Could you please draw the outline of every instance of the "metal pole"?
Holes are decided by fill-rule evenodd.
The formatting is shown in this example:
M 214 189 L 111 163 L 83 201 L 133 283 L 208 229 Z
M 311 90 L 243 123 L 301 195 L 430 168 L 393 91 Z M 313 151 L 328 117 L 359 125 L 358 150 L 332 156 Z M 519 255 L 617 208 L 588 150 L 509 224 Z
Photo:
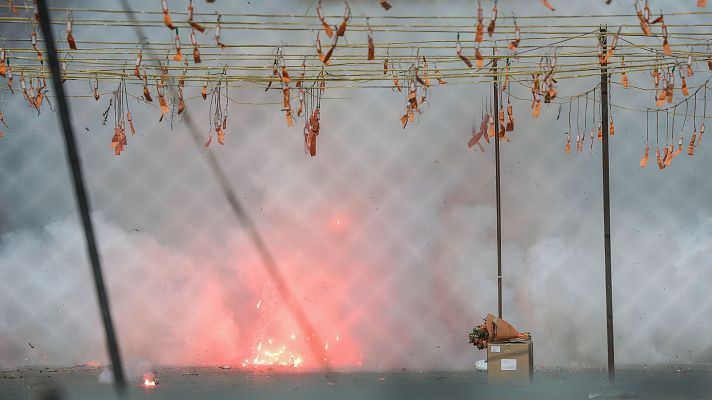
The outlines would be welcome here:
M 611 245 L 610 222 L 610 200 L 609 177 L 609 136 L 608 95 L 608 80 L 607 65 L 601 64 L 601 111 L 602 133 L 602 158 L 603 180 L 603 200 L 604 222 L 605 277 L 606 291 L 607 342 L 608 370 L 609 382 L 615 382 L 614 345 L 613 326 L 612 291 L 611 264 Z M 604 56 L 607 51 L 607 29 L 601 26 L 600 31 L 600 38 Z
M 105 330 L 107 349 L 110 355 L 116 390 L 123 394 L 126 389 L 126 382 L 122 365 L 118 343 L 112 321 L 109 303 L 109 297 L 105 286 L 96 239 L 91 218 L 89 195 L 85 187 L 80 156 L 75 142 L 75 138 L 71 123 L 69 105 L 66 99 L 61 81 L 61 74 L 57 52 L 50 24 L 48 7 L 45 0 L 37 0 L 37 5 L 40 25 L 44 35 L 46 50 L 58 107 L 58 115 L 60 119 L 64 136 L 67 153 L 67 157 L 82 225 L 84 230 L 88 254 L 93 273 L 94 282 L 102 319 Z
M 499 109 L 498 84 L 496 50 L 493 48 L 493 69 L 494 75 L 493 79 L 494 109 L 493 114 L 495 129 L 495 148 L 496 170 L 496 196 L 497 242 L 497 274 L 498 296 L 498 318 L 502 318 L 502 273 L 501 250 L 501 212 L 500 189 L 500 167 L 499 144 L 499 120 L 498 115 Z

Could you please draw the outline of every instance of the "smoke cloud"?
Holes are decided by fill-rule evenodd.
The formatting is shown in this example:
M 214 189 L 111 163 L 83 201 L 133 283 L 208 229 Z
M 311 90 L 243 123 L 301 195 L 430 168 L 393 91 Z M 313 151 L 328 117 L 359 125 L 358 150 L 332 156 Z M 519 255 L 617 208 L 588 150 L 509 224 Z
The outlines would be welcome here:
M 304 156 L 302 130 L 286 128 L 278 94 L 251 88 L 235 90 L 225 147 L 214 148 L 242 201 L 257 224 L 286 279 L 316 330 L 314 338 L 300 331 L 205 164 L 204 149 L 196 149 L 179 118 L 158 123 L 158 111 L 139 102 L 130 103 L 139 135 L 130 138 L 125 154 L 115 158 L 109 144 L 113 129 L 100 123 L 113 87 L 106 83 L 101 100 L 72 99 L 73 115 L 93 204 L 93 214 L 122 353 L 128 364 L 140 372 L 147 365 L 238 365 L 254 360 L 258 346 L 302 357 L 307 368 L 320 365 L 309 352 L 308 340 L 321 340 L 335 369 L 467 369 L 486 356 L 467 343 L 467 331 L 497 309 L 493 151 L 475 152 L 466 145 L 490 87 L 454 84 L 433 90 L 430 106 L 417 122 L 403 132 L 398 119 L 403 97 L 388 90 L 327 89 L 317 158 Z M 563 153 L 568 122 L 568 104 L 545 106 L 539 119 L 530 118 L 527 101 L 514 102 L 518 128 L 511 143 L 502 145 L 504 317 L 519 329 L 533 332 L 536 365 L 604 365 L 606 348 L 600 150 L 576 156 Z M 663 174 L 652 166 L 642 170 L 637 166 L 645 138 L 645 114 L 612 109 L 618 132 L 611 142 L 612 231 L 616 361 L 621 364 L 690 363 L 712 361 L 712 339 L 708 334 L 712 305 L 707 296 L 712 270 L 705 257 L 712 249 L 712 214 L 702 173 L 712 166 L 705 143 L 693 159 L 679 157 Z M 5 95 L 4 109 L 10 128 L 0 144 L 0 368 L 107 362 L 102 330 L 55 115 L 46 110 L 37 118 L 18 98 Z M 443 2 L 416 1 L 401 13 L 474 14 L 469 2 L 443 8 Z M 557 4 L 562 14 L 630 12 L 628 5 L 568 4 Z M 636 108 L 651 104 L 647 95 L 613 86 L 612 103 Z M 277 32 L 258 35 L 227 30 L 224 41 L 274 43 L 285 38 Z M 562 98 L 592 88 L 597 81 L 561 81 Z M 208 106 L 193 99 L 186 110 L 208 129 Z M 285 2 L 266 2 L 240 11 L 274 12 Z M 70 95 L 88 94 L 86 82 L 67 83 Z M 353 2 L 354 12 L 375 10 L 376 2 Z M 100 31 L 74 29 L 78 42 Z M 514 85 L 511 95 L 526 98 L 528 88 Z M 631 75 L 631 84 L 647 85 L 647 75 Z M 309 2 L 300 1 L 288 12 L 303 13 Z M 679 21 L 700 23 L 700 16 L 678 16 Z M 691 87 L 705 79 L 702 73 L 688 83 Z M 198 96 L 199 88 L 190 88 L 185 97 Z M 308 43 L 308 36 L 295 36 L 294 41 Z M 523 0 L 510 8 L 523 11 Z M 133 41 L 133 31 L 119 33 Z M 397 40 L 397 34 L 375 40 Z M 363 40 L 356 32 L 348 40 Z

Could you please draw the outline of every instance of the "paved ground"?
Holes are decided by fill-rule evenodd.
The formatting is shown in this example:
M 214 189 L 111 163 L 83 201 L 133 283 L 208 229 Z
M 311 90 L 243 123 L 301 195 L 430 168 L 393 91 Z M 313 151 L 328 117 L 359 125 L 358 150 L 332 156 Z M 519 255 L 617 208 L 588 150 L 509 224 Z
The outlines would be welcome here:
M 158 370 L 159 386 L 154 389 L 146 389 L 135 383 L 130 388 L 128 398 L 135 399 L 345 399 L 470 399 L 547 399 L 712 399 L 712 365 L 674 366 L 650 368 L 620 368 L 616 385 L 608 385 L 605 370 L 553 368 L 536 370 L 534 384 L 522 387 L 500 387 L 487 384 L 486 373 L 474 371 L 442 372 L 427 372 L 407 371 L 380 373 L 309 373 L 291 374 L 274 371 L 247 371 L 236 369 L 225 370 L 217 368 L 166 368 Z M 46 399 L 51 387 L 58 388 L 59 396 L 53 398 L 70 400 L 89 399 L 118 399 L 110 385 L 98 383 L 99 368 L 82 367 L 53 369 L 35 368 L 0 372 L 0 399 Z

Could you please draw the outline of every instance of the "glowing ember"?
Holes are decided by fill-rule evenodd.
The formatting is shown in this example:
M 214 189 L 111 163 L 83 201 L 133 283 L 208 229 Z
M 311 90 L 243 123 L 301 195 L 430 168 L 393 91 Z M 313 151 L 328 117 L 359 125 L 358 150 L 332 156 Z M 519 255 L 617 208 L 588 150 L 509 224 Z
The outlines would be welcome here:
M 354 346 L 348 335 L 342 336 L 340 330 L 330 334 L 321 341 L 313 334 L 297 336 L 296 332 L 287 331 L 284 335 L 264 336 L 255 344 L 252 355 L 238 363 L 244 368 L 265 368 L 286 371 L 294 371 L 297 367 L 301 370 L 319 368 L 327 364 L 342 367 L 357 367 L 362 365 L 362 357 Z M 318 339 L 319 343 L 313 343 Z M 316 352 L 313 346 L 317 346 Z
M 143 385 L 145 387 L 156 387 L 158 383 L 157 379 L 155 379 L 153 375 L 148 373 L 144 373 L 143 378 L 144 378 Z
M 266 345 L 263 346 L 262 341 L 259 341 L 256 348 L 256 354 L 253 360 L 245 359 L 242 363 L 242 367 L 255 366 L 280 366 L 296 368 L 303 364 L 303 360 L 301 356 L 293 351 L 289 350 L 285 344 L 280 345 L 275 343 L 276 341 L 271 338 L 269 338 Z M 296 335 L 292 333 L 290 337 L 292 340 L 296 340 Z

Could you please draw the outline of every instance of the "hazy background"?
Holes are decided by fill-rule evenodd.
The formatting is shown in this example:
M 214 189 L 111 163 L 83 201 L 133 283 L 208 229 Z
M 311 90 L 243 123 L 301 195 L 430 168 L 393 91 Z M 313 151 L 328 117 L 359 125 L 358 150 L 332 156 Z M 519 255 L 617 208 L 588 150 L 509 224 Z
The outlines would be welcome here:
M 254 88 L 234 88 L 225 147 L 212 144 L 234 187 L 260 229 L 293 291 L 324 341 L 336 368 L 466 369 L 486 355 L 467 343 L 467 331 L 497 309 L 493 146 L 484 153 L 466 147 L 490 86 L 453 83 L 433 89 L 428 110 L 404 131 L 399 127 L 404 98 L 388 89 L 327 89 L 317 158 L 303 154 L 302 119 L 287 129 L 280 107 L 281 93 Z M 203 148 L 197 149 L 179 118 L 159 123 L 156 108 L 133 100 L 130 105 L 138 133 L 118 158 L 109 146 L 114 127 L 100 123 L 116 83 L 101 83 L 102 99 L 74 98 L 71 103 L 74 126 L 83 159 L 121 350 L 129 365 L 236 365 L 254 357 L 257 344 L 270 339 L 309 359 L 308 347 L 206 165 Z M 536 365 L 604 365 L 606 351 L 600 141 L 580 154 L 564 154 L 568 104 L 557 121 L 558 105 L 543 106 L 541 118 L 531 119 L 528 101 L 515 101 L 517 128 L 511 143 L 502 144 L 502 193 L 504 317 L 520 329 L 533 332 Z M 705 139 L 693 158 L 680 156 L 664 171 L 658 171 L 652 150 L 649 168 L 638 168 L 645 140 L 645 114 L 612 108 L 617 130 L 611 141 L 612 246 L 616 357 L 619 364 L 712 362 L 710 329 L 712 272 L 708 258 L 712 240 L 709 172 L 712 162 Z M 0 141 L 0 368 L 31 364 L 66 365 L 107 360 L 82 233 L 79 227 L 57 117 L 46 107 L 39 117 L 16 95 L 12 97 L 3 85 L 2 109 L 10 127 Z M 307 13 L 309 1 L 239 1 L 195 2 L 199 12 Z M 393 1 L 392 15 L 475 15 L 474 1 Z M 226 43 L 311 43 L 308 32 L 223 31 Z M 632 1 L 615 1 L 608 7 L 602 1 L 554 2 L 561 14 L 631 13 Z M 652 105 L 650 92 L 622 89 L 616 75 L 611 100 L 616 105 L 638 108 Z M 499 15 L 548 13 L 537 1 L 501 1 Z M 594 87 L 597 78 L 560 81 L 559 94 L 569 96 Z M 375 1 L 352 1 L 354 16 L 371 15 L 373 24 L 385 13 Z M 208 103 L 198 98 L 188 101 L 187 110 L 208 133 Z M 78 45 L 92 36 L 110 40 L 106 28 L 74 27 Z M 694 10 L 694 0 L 652 3 L 667 12 Z M 17 24 L 0 24 L 1 37 L 26 37 Z M 90 96 L 87 81 L 68 83 L 69 94 Z M 703 63 L 696 63 L 697 74 L 688 83 L 692 88 L 710 76 Z M 704 23 L 706 15 L 670 17 L 668 23 Z M 113 29 L 110 38 L 135 41 L 134 31 Z M 135 9 L 160 11 L 159 2 L 133 2 Z M 636 86 L 649 87 L 647 72 L 630 75 Z M 341 2 L 325 1 L 328 14 L 341 14 Z M 365 42 L 364 32 L 347 33 L 348 43 Z M 151 40 L 171 40 L 164 27 L 151 34 Z M 120 9 L 120 2 L 101 1 L 90 7 Z M 512 94 L 527 99 L 528 88 L 514 84 Z M 452 34 L 421 34 L 423 39 L 454 39 Z M 169 1 L 172 10 L 183 11 L 188 1 Z M 88 6 L 82 2 L 54 1 L 53 6 Z M 627 31 L 636 31 L 637 21 L 629 18 Z M 190 88 L 185 97 L 197 97 L 200 88 Z M 212 43 L 211 30 L 198 40 Z M 141 86 L 132 84 L 129 91 L 139 96 Z M 471 53 L 471 28 L 465 44 Z M 376 33 L 377 44 L 389 35 Z

